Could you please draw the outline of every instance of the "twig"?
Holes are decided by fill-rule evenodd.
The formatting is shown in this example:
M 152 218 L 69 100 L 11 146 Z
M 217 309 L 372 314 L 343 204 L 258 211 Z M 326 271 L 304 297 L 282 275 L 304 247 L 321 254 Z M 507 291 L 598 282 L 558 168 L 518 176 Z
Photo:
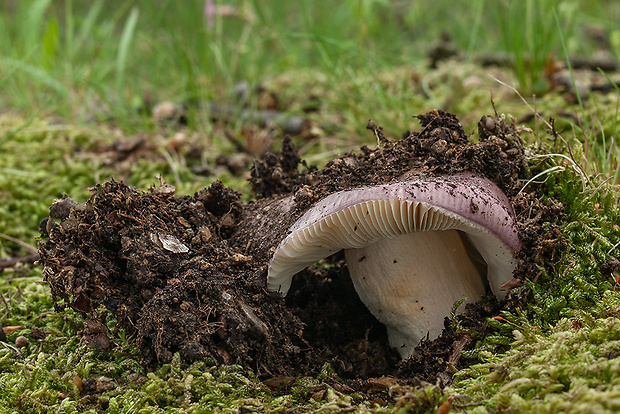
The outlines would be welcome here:
M 2 292 L 0 292 L 0 297 L 2 301 L 6 308 L 8 317 L 12 317 L 12 313 L 9 305 L 7 301 Z
M 214 102 L 206 102 L 205 105 L 210 115 L 213 119 L 227 122 L 236 121 L 240 121 L 255 124 L 261 127 L 265 127 L 273 123 L 282 130 L 285 134 L 297 135 L 301 134 L 308 126 L 309 122 L 306 118 L 295 116 L 276 110 L 265 110 L 245 108 L 240 110 L 234 106 L 230 105 L 219 104 Z
M 608 252 L 607 254 L 610 256 L 614 249 L 616 249 L 619 245 L 620 247 L 620 241 L 613 245 L 613 246 Z
M 530 159 L 546 158 L 555 157 L 561 157 L 567 160 L 575 172 L 580 176 L 582 183 L 582 193 L 585 193 L 587 189 L 587 178 L 585 174 L 579 165 L 571 158 L 563 154 L 546 154 L 530 157 Z M 521 193 L 525 188 L 529 184 L 539 177 L 546 174 L 558 171 L 563 171 L 565 170 L 564 166 L 559 165 L 557 166 L 551 167 L 537 174 L 529 180 L 526 183 L 521 189 L 517 195 Z
M 372 130 L 375 135 L 377 139 L 377 144 L 379 145 L 383 143 L 389 143 L 389 140 L 384 136 L 383 132 L 383 128 L 375 123 L 371 118 L 368 122 L 366 129 Z
M 552 129 L 552 125 L 543 118 L 525 99 L 518 91 L 517 89 L 494 76 L 490 75 L 495 81 L 506 87 L 510 89 L 518 95 L 519 97 L 533 113 L 543 121 L 549 128 L 550 129 Z
M 583 57 L 581 56 L 572 56 L 569 60 L 571 66 L 575 69 L 587 69 L 593 71 L 602 70 L 606 72 L 616 72 L 620 66 L 620 62 L 612 59 Z M 478 63 L 483 66 L 512 66 L 512 60 L 509 56 L 501 54 L 493 54 L 491 55 L 484 55 L 477 59 Z M 526 63 L 528 63 L 530 59 L 526 59 Z
M 582 193 L 586 191 L 589 180 L 575 159 L 570 146 L 566 140 L 555 130 L 553 117 L 551 119 L 551 123 L 544 119 L 525 99 L 518 91 L 517 89 L 493 76 L 491 76 L 494 80 L 510 89 L 518 95 L 519 97 L 534 114 L 538 118 L 542 120 L 549 129 L 554 138 L 562 141 L 566 147 L 571 157 L 561 154 L 550 154 L 534 157 L 535 158 L 554 156 L 559 156 L 564 158 L 569 161 L 574 170 L 577 172 L 581 179 L 583 188 Z M 552 168 L 544 172 L 550 172 L 557 169 Z M 530 183 L 531 179 L 526 185 Z
M 41 258 L 38 254 L 29 255 L 29 256 L 11 258 L 9 259 L 0 259 L 0 271 L 6 268 L 11 267 L 19 263 L 33 263 Z
M 11 241 L 34 253 L 38 252 L 37 248 L 18 239 L 8 235 L 1 233 L 0 234 L 0 238 L 2 238 Z
M 15 352 L 16 356 L 21 359 L 23 359 L 22 355 L 19 350 L 15 347 L 6 342 L 0 341 L 0 345 Z

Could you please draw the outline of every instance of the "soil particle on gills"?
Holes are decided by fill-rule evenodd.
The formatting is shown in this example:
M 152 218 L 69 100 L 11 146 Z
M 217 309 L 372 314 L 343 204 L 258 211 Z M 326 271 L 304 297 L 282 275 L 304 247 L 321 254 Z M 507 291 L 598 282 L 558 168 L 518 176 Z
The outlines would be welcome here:
M 63 203 L 69 210 L 50 218 L 39 247 L 45 282 L 49 283 L 58 310 L 73 308 L 88 318 L 102 305 L 116 316 L 119 327 L 135 338 L 145 365 L 152 366 L 168 362 L 177 351 L 185 362 L 210 358 L 220 364 L 242 364 L 262 378 L 316 374 L 327 361 L 340 376 L 354 380 L 390 375 L 449 383 L 452 371 L 471 363 L 454 350 L 472 349 L 477 342 L 446 325 L 443 335 L 435 341 L 420 343 L 416 355 L 401 363 L 396 352 L 388 347 L 386 329 L 376 321 L 356 295 L 341 251 L 296 275 L 286 299 L 265 289 L 269 260 L 293 223 L 310 207 L 329 194 L 345 189 L 469 171 L 491 179 L 513 200 L 521 188 L 518 180 L 526 177 L 523 145 L 517 127 L 502 117 L 482 117 L 479 126 L 479 142 L 470 141 L 455 116 L 438 110 L 418 116 L 422 129 L 399 140 L 388 140 L 374 123 L 372 130 L 382 138 L 375 149 L 363 147 L 359 153 L 350 153 L 331 161 L 320 170 L 302 163 L 291 141 L 285 139 L 281 155 L 266 154 L 263 161 L 254 162 L 250 180 L 257 199 L 244 205 L 238 193 L 218 182 L 192 196 L 175 197 L 172 190 L 141 192 L 113 180 L 95 186 L 87 203 Z M 541 235 L 533 229 L 551 215 L 561 219 L 561 205 L 537 204 L 537 199 L 522 192 L 515 207 L 524 247 L 516 274 L 523 278 L 541 263 L 555 256 L 559 247 L 551 242 L 542 249 L 536 243 L 537 236 L 552 239 L 555 233 Z M 485 336 L 491 329 L 484 321 L 504 307 L 493 298 L 468 306 L 468 311 L 459 317 L 462 325 Z M 520 221 L 520 213 L 534 204 L 538 213 Z M 533 268 L 528 261 L 529 254 L 538 258 Z

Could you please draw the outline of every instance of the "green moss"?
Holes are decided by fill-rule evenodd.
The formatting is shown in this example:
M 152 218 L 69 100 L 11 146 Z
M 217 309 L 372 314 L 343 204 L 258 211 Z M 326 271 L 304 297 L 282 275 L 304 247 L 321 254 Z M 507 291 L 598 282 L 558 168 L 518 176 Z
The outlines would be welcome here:
M 234 411 L 231 407 L 255 404 L 269 395 L 269 389 L 240 367 L 233 366 L 217 368 L 206 362 L 182 367 L 177 354 L 171 364 L 164 365 L 155 372 L 146 373 L 139 363 L 136 350 L 117 337 L 111 350 L 104 353 L 91 348 L 80 341 L 81 317 L 73 312 L 55 313 L 48 288 L 42 284 L 33 282 L 33 278 L 40 279 L 40 272 L 36 269 L 30 272 L 28 280 L 14 281 L 0 280 L 0 289 L 11 310 L 5 309 L 2 320 L 2 326 L 26 326 L 8 336 L 6 344 L 11 344 L 18 335 L 29 335 L 29 345 L 19 349 L 11 345 L 0 346 L 0 412 L 22 412 L 37 413 L 60 412 L 108 412 L 112 413 L 147 412 L 212 412 L 217 408 L 227 411 Z M 112 383 L 112 389 L 91 395 L 81 395 L 79 385 L 88 381 Z M 46 333 L 45 339 L 35 339 L 31 335 L 35 327 Z
M 550 196 L 563 204 L 567 223 L 561 227 L 562 239 L 565 246 L 552 268 L 545 271 L 536 283 L 529 281 L 527 285 L 533 294 L 533 300 L 513 313 L 503 312 L 503 320 L 490 320 L 491 324 L 497 328 L 497 333 L 485 340 L 477 350 L 467 354 L 477 356 L 483 362 L 456 373 L 456 383 L 450 391 L 481 405 L 470 406 L 472 412 L 492 412 L 505 409 L 527 412 L 547 413 L 564 412 L 617 412 L 620 405 L 620 294 L 614 291 L 614 276 L 601 273 L 601 265 L 619 254 L 615 245 L 620 238 L 620 229 L 615 225 L 620 217 L 617 197 L 611 188 L 589 190 L 591 184 L 584 189 L 581 179 L 574 171 L 568 170 L 549 176 L 541 192 L 542 200 Z M 497 352 L 497 345 L 502 345 L 506 352 Z
M 545 188 L 548 195 L 563 203 L 568 223 L 561 229 L 567 245 L 553 272 L 539 283 L 531 284 L 535 297 L 535 303 L 531 308 L 536 316 L 532 318 L 537 324 L 553 323 L 562 317 L 571 317 L 576 309 L 586 310 L 596 305 L 605 293 L 613 288 L 614 281 L 610 276 L 601 274 L 600 266 L 618 253 L 613 251 L 614 243 L 620 239 L 620 230 L 612 225 L 620 220 L 620 213 L 612 192 L 606 191 L 582 192 L 582 184 L 573 172 L 566 171 L 549 179 Z
M 594 315 L 615 312 L 614 316 L 581 318 L 579 323 L 574 319 L 563 318 L 547 332 L 534 328 L 514 330 L 514 340 L 509 351 L 503 354 L 481 353 L 485 362 L 456 373 L 457 380 L 451 391 L 466 395 L 475 401 L 483 401 L 486 405 L 473 408 L 471 412 L 491 412 L 507 405 L 513 410 L 525 412 L 550 413 L 562 412 L 593 413 L 617 412 L 620 407 L 620 318 L 620 295 L 607 290 L 599 303 L 592 311 Z
M 289 412 L 294 409 L 304 412 L 331 412 L 355 407 L 351 397 L 337 392 L 320 379 L 304 378 L 297 380 L 291 394 L 277 397 L 251 373 L 238 366 L 214 366 L 209 360 L 188 365 L 182 364 L 177 353 L 172 361 L 149 373 L 140 365 L 137 351 L 121 334 L 113 336 L 113 344 L 110 350 L 103 352 L 91 348 L 81 341 L 82 318 L 74 312 L 55 313 L 48 287 L 37 281 L 41 279 L 40 268 L 21 271 L 23 277 L 12 281 L 0 277 L 0 290 L 8 306 L 0 307 L 1 326 L 25 326 L 9 335 L 5 344 L 0 344 L 0 412 L 19 413 L 208 413 L 216 412 L 237 413 L 243 407 L 261 412 Z M 27 346 L 19 349 L 12 345 L 18 335 L 26 335 L 30 341 Z M 103 387 L 96 393 L 85 393 L 87 382 L 91 388 Z M 37 339 L 32 334 L 38 329 L 46 337 Z M 320 399 L 309 398 L 315 391 L 322 391 Z M 114 320 L 109 320 L 109 327 L 114 328 Z

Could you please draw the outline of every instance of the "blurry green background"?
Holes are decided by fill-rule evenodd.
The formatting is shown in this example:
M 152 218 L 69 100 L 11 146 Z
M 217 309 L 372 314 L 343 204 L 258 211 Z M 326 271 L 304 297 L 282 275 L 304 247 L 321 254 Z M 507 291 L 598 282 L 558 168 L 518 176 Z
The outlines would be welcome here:
M 561 36 L 570 55 L 593 56 L 603 49 L 613 58 L 620 54 L 620 4 L 613 1 L 532 1 L 475 0 L 464 2 L 441 1 L 357 0 L 335 2 L 327 0 L 298 1 L 274 0 L 221 1 L 187 0 L 183 1 L 115 0 L 96 1 L 4 0 L 0 5 L 0 82 L 3 92 L 0 102 L 4 108 L 20 108 L 35 111 L 54 111 L 65 116 L 77 116 L 100 99 L 128 120 L 131 106 L 144 97 L 145 90 L 166 98 L 216 97 L 220 87 L 246 81 L 255 84 L 286 71 L 312 69 L 324 73 L 332 79 L 334 85 L 359 73 L 370 73 L 402 65 L 422 65 L 431 45 L 444 34 L 448 34 L 467 61 L 489 53 L 505 52 L 514 60 L 515 68 L 524 57 L 532 62 L 529 68 L 517 68 L 522 90 L 527 94 L 540 75 L 540 66 L 553 54 L 561 61 L 564 57 Z

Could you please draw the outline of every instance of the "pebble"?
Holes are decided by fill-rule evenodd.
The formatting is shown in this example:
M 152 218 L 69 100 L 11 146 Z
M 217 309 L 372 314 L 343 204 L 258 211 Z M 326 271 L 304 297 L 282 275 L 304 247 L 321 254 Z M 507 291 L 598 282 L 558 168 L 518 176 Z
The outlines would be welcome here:
M 18 348 L 22 348 L 28 346 L 29 342 L 27 338 L 24 336 L 18 336 L 15 340 L 15 346 Z

